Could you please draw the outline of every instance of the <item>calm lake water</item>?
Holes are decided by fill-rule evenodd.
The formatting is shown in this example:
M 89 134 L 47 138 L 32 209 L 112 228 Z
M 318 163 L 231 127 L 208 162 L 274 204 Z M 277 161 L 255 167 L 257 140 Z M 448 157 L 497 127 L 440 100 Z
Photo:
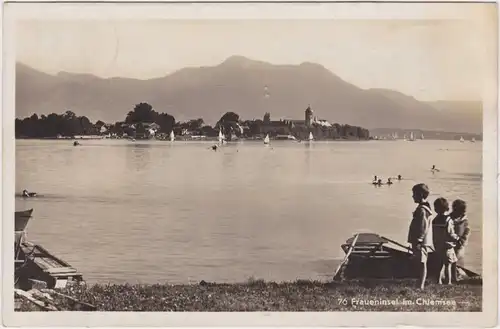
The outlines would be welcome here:
M 88 282 L 186 283 L 199 281 L 242 282 L 251 277 L 269 280 L 329 279 L 343 254 L 340 245 L 357 232 L 375 232 L 405 243 L 414 204 L 411 197 L 411 187 L 417 182 L 426 182 L 432 190 L 430 201 L 441 195 L 451 200 L 462 198 L 468 202 L 468 213 L 472 232 L 465 262 L 470 269 L 481 272 L 482 199 L 481 174 L 482 143 L 460 143 L 456 141 L 316 142 L 312 144 L 274 141 L 269 148 L 258 142 L 244 142 L 229 144 L 216 152 L 210 150 L 211 143 L 107 140 L 83 141 L 81 147 L 73 147 L 72 141 L 17 140 L 16 145 L 16 193 L 25 189 L 38 192 L 42 197 L 25 200 L 16 197 L 16 210 L 34 208 L 33 218 L 28 227 L 28 236 L 77 268 Z M 384 177 L 402 175 L 406 180 L 378 188 L 370 184 L 374 174 Z M 429 169 L 434 164 L 442 171 L 433 175 Z

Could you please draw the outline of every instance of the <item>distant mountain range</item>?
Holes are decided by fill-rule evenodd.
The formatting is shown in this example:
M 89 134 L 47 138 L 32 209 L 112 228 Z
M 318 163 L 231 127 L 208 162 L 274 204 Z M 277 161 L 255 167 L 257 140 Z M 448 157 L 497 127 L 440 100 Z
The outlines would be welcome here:
M 125 78 L 101 78 L 91 75 L 62 72 L 56 75 L 43 73 L 21 63 L 16 64 L 16 117 L 25 117 L 33 114 L 62 113 L 69 109 L 80 115 L 84 115 L 95 121 L 113 122 L 124 119 L 127 113 L 139 102 L 149 102 L 157 112 L 167 112 L 180 121 L 202 117 L 207 123 L 215 123 L 226 111 L 234 111 L 244 119 L 262 118 L 265 112 L 270 112 L 273 120 L 281 118 L 302 119 L 306 108 L 310 105 L 318 119 L 325 119 L 335 123 L 357 125 L 371 129 L 382 127 L 395 127 L 403 129 L 416 129 L 478 133 L 482 131 L 482 102 L 423 102 L 396 91 L 384 89 L 362 89 L 343 80 L 319 64 L 305 63 L 298 65 L 275 65 L 238 56 L 232 56 L 217 66 L 192 68 L 184 68 L 164 77 L 145 80 Z M 264 97 L 264 87 L 268 86 L 269 98 Z

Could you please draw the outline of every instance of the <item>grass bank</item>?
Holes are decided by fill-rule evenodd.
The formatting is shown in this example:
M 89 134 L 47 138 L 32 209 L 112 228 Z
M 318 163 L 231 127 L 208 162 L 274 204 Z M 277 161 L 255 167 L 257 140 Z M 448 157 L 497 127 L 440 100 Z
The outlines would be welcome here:
M 440 311 L 482 311 L 482 280 L 463 282 L 452 286 L 429 284 L 424 291 L 418 290 L 416 281 L 364 281 L 332 283 L 298 280 L 300 281 L 277 283 L 251 279 L 247 282 L 239 284 L 223 284 L 200 282 L 200 284 L 180 285 L 157 284 L 153 285 L 103 285 L 73 286 L 60 291 L 79 300 L 96 306 L 98 311 L 403 311 L 407 312 Z M 22 302 L 20 311 L 36 310 L 29 302 Z M 70 309 L 71 305 L 67 305 L 65 309 Z

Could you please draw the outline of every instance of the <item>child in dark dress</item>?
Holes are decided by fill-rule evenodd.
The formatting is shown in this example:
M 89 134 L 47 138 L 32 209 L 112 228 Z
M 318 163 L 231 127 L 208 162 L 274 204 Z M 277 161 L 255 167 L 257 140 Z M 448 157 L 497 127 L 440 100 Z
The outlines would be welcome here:
M 454 233 L 454 223 L 447 213 L 449 210 L 449 202 L 444 198 L 437 198 L 434 203 L 434 208 L 437 214 L 432 223 L 433 229 L 433 240 L 436 254 L 436 260 L 439 265 L 438 283 L 442 284 L 443 278 L 447 279 L 448 284 L 451 284 L 452 276 L 452 266 L 456 263 L 457 259 L 455 252 L 456 241 L 458 240 L 458 236 Z

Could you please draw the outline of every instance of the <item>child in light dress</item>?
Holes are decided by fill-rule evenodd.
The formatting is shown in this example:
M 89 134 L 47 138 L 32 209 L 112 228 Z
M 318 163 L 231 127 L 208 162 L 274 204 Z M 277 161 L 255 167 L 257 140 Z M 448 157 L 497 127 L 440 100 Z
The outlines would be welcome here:
M 453 281 L 457 282 L 458 276 L 458 270 L 457 265 L 464 266 L 464 259 L 465 251 L 470 235 L 471 231 L 469 227 L 468 219 L 466 214 L 467 206 L 465 201 L 458 199 L 452 203 L 452 211 L 450 214 L 451 219 L 453 220 L 455 234 L 459 237 L 455 247 L 455 253 L 457 258 L 457 262 L 453 264 L 452 269 Z

